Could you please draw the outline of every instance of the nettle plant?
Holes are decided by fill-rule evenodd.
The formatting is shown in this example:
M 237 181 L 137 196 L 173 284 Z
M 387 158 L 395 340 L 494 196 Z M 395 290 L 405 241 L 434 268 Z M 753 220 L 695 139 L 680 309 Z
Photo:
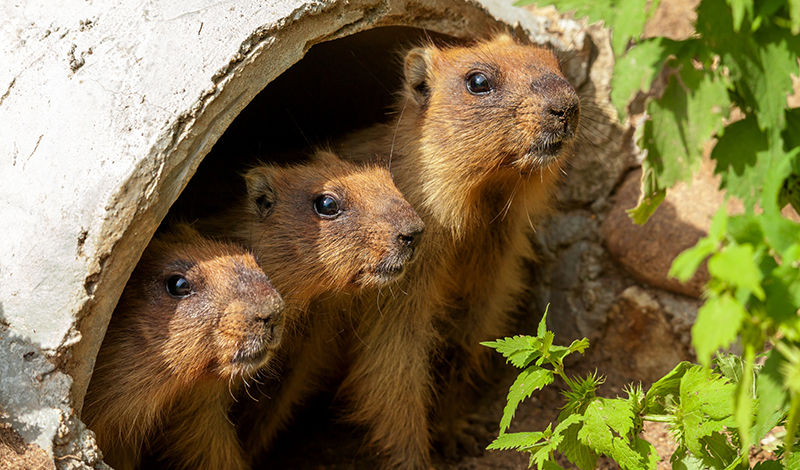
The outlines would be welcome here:
M 742 200 L 745 213 L 731 216 L 723 206 L 713 218 L 708 235 L 674 261 L 670 275 L 686 282 L 706 259 L 711 278 L 691 336 L 700 366 L 683 362 L 646 392 L 639 385 L 626 388 L 627 398 L 607 399 L 594 396 L 601 377 L 568 378 L 563 371 L 563 357 L 589 347 L 585 339 L 566 347 L 553 345 L 553 336 L 541 322 L 537 336 L 520 336 L 488 343 L 516 366 L 524 369 L 510 390 L 499 437 L 489 448 L 517 449 L 531 454 L 531 465 L 541 469 L 560 469 L 554 459 L 556 450 L 581 469 L 593 469 L 600 453 L 615 459 L 623 469 L 655 469 L 659 458 L 651 445 L 639 437 L 644 420 L 667 422 L 679 446 L 672 458 L 673 469 L 750 469 L 748 458 L 750 447 L 777 425 L 786 426 L 784 445 L 778 449 L 779 460 L 756 464 L 757 469 L 800 469 L 800 452 L 791 453 L 797 443 L 800 407 L 800 226 L 780 213 L 788 203 L 800 212 L 800 108 L 789 109 L 786 98 L 793 92 L 791 74 L 799 75 L 800 31 L 800 0 L 702 0 L 697 9 L 694 35 L 680 42 L 662 37 L 641 38 L 644 25 L 658 6 L 658 0 L 554 0 L 543 2 L 523 0 L 517 4 L 550 4 L 593 21 L 603 20 L 612 31 L 612 45 L 616 58 L 610 98 L 623 118 L 633 96 L 644 93 L 647 118 L 637 142 L 647 153 L 643 162 L 642 201 L 628 212 L 636 223 L 644 224 L 666 195 L 666 190 L 680 181 L 688 181 L 700 168 L 704 143 L 716 140 L 711 155 L 727 196 Z M 557 374 L 566 382 L 566 403 L 555 426 L 533 433 L 506 433 L 518 404 L 536 390 L 551 383 Z M 742 357 L 716 353 L 736 342 L 742 346 Z

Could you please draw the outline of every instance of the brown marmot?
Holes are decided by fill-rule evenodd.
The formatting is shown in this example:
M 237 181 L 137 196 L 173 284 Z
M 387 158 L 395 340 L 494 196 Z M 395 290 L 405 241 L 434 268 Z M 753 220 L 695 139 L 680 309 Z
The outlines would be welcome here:
M 250 247 L 258 257 L 261 266 L 281 293 L 287 305 L 284 338 L 275 363 L 279 371 L 279 382 L 266 377 L 258 388 L 264 395 L 257 398 L 257 403 L 244 399 L 237 404 L 233 417 L 240 425 L 240 433 L 246 449 L 254 458 L 271 443 L 277 433 L 288 421 L 296 404 L 316 390 L 326 377 L 339 369 L 341 336 L 352 330 L 351 323 L 359 320 L 350 316 L 350 304 L 357 295 L 378 295 L 379 288 L 392 286 L 408 268 L 424 229 L 424 223 L 395 186 L 387 169 L 374 165 L 359 165 L 342 160 L 330 152 L 318 150 L 309 162 L 292 166 L 265 165 L 257 166 L 246 173 L 247 197 L 240 206 L 215 222 L 220 233 Z M 314 306 L 323 299 L 327 308 L 319 309 Z
M 478 342 L 502 337 L 523 286 L 523 260 L 533 256 L 528 236 L 535 221 L 550 209 L 552 195 L 576 136 L 580 112 L 579 97 L 561 73 L 559 60 L 550 49 L 520 44 L 505 34 L 468 46 L 414 48 L 405 56 L 405 80 L 393 122 L 377 125 L 344 138 L 332 149 L 357 161 L 373 161 L 376 156 L 390 166 L 396 185 L 426 223 L 426 236 L 420 241 L 418 259 L 396 288 L 405 295 L 359 299 L 358 341 L 351 341 L 349 372 L 340 391 L 351 400 L 350 420 L 368 426 L 369 438 L 390 468 L 419 469 L 428 467 L 432 428 L 442 437 L 460 437 L 462 411 L 459 406 L 459 387 L 484 367 L 489 351 Z M 436 425 L 428 423 L 433 414 Z
M 184 223 L 169 234 L 156 238 L 149 244 L 128 282 L 108 327 L 87 393 L 83 419 L 96 434 L 107 463 L 119 470 L 129 470 L 138 467 L 143 449 L 149 449 L 178 468 L 211 470 L 248 468 L 233 427 L 227 417 L 235 391 L 272 357 L 282 335 L 284 303 L 250 251 L 239 245 L 206 239 Z

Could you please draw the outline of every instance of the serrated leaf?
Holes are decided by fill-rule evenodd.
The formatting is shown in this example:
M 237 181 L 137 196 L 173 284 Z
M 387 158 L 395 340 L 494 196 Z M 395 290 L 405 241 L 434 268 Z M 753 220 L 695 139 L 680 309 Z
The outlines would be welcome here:
M 800 0 L 788 0 L 788 8 L 790 16 L 791 26 L 791 32 L 794 36 L 800 34 Z
M 533 360 L 542 355 L 542 349 L 541 341 L 533 337 L 522 335 L 513 337 L 509 337 L 488 342 L 481 342 L 480 344 L 494 349 L 505 357 L 508 362 L 519 368 L 527 367 Z
M 670 372 L 653 384 L 646 394 L 645 398 L 646 402 L 645 413 L 652 415 L 663 415 L 667 414 L 667 405 L 679 402 L 679 396 L 681 379 L 689 369 L 699 367 L 688 362 L 684 361 L 677 365 Z
M 786 470 L 791 470 L 800 468 L 800 452 L 793 452 L 792 454 L 786 457 L 784 462 Z
M 758 123 L 754 117 L 748 117 L 727 126 L 711 153 L 711 158 L 718 161 L 714 172 L 722 176 L 720 188 L 726 189 L 729 195 L 735 196 L 743 200 L 746 207 L 752 208 L 760 197 L 760 191 L 769 169 L 770 155 L 767 137 L 758 127 Z
M 543 445 L 547 442 L 542 440 L 545 434 L 541 432 L 518 432 L 516 433 L 509 433 L 501 434 L 486 448 L 490 450 L 504 450 L 513 449 L 517 450 L 521 448 L 532 447 L 538 445 Z
M 727 88 L 720 78 L 709 72 L 698 71 L 684 66 L 680 74 L 681 82 L 674 75 L 669 78 L 668 85 L 661 98 L 650 102 L 646 108 L 650 119 L 645 124 L 641 145 L 649 150 L 643 165 L 644 170 L 652 169 L 662 188 L 672 187 L 677 181 L 687 181 L 699 168 L 702 157 L 703 146 L 722 126 L 722 118 L 727 115 L 730 104 Z
M 719 371 L 720 375 L 735 384 L 740 382 L 744 368 L 742 358 L 734 354 L 717 354 L 713 361 L 714 369 Z
M 783 378 L 780 372 L 785 360 L 778 351 L 772 349 L 756 380 L 759 400 L 758 404 L 755 424 L 753 429 L 754 437 L 754 442 L 759 442 L 777 423 L 789 410 L 789 394 L 783 387 Z
M 703 459 L 694 455 L 684 446 L 677 449 L 673 454 L 670 459 L 671 466 L 672 470 L 711 470 L 705 463 Z
M 545 311 L 540 322 L 538 326 L 537 333 L 537 337 L 541 338 L 544 337 L 547 331 L 546 324 L 546 320 L 549 309 L 549 302 L 546 306 Z
M 632 448 L 627 438 L 633 427 L 633 414 L 630 401 L 619 399 L 610 399 L 600 398 L 591 402 L 584 413 L 584 424 L 578 434 L 580 441 L 597 452 L 606 454 L 613 458 L 623 469 L 632 470 L 640 470 L 642 463 L 642 456 Z
M 770 460 L 766 461 L 762 461 L 756 463 L 752 470 L 784 470 L 784 467 L 781 462 L 774 460 Z M 788 468 L 795 468 L 793 467 L 785 467 Z M 800 462 L 797 463 L 800 464 Z
M 611 39 L 611 43 L 615 56 L 620 56 L 622 55 L 631 39 L 637 39 L 641 34 L 644 28 L 645 23 L 648 17 L 647 13 L 649 5 L 648 0 L 617 0 L 617 6 L 613 20 L 613 27 Z M 657 6 L 657 2 L 653 2 L 653 11 Z
M 553 382 L 553 375 L 552 371 L 535 366 L 530 366 L 521 372 L 509 390 L 507 401 L 500 424 L 500 434 L 503 434 L 508 428 L 518 406 L 523 400 L 527 398 L 535 391 Z
M 638 225 L 642 225 L 646 223 L 663 201 L 666 195 L 666 190 L 660 190 L 653 192 L 643 192 L 647 196 L 643 196 L 637 206 L 631 209 L 625 211 L 632 220 Z
M 765 214 L 772 215 L 779 215 L 781 207 L 777 204 L 786 179 L 792 175 L 793 160 L 795 156 L 800 149 L 794 149 L 788 153 L 784 152 L 783 147 L 783 143 L 781 137 L 775 133 L 768 141 L 770 142 L 770 163 L 766 178 L 763 184 L 761 206 Z M 795 238 L 788 243 L 796 242 Z
M 556 463 L 552 461 L 545 461 L 542 467 L 541 466 L 541 470 L 567 470 L 562 467 Z
M 772 269 L 763 282 L 766 295 L 766 315 L 783 330 L 788 330 L 785 334 L 789 339 L 795 339 L 796 334 L 788 333 L 792 331 L 800 332 L 800 317 L 796 314 L 800 306 L 800 271 L 785 260 L 782 264 Z
M 755 260 L 753 246 L 748 245 L 729 245 L 720 252 L 715 254 L 709 259 L 708 266 L 709 272 L 712 276 L 740 289 L 745 289 L 763 301 L 765 296 L 761 283 L 763 276 Z
M 702 263 L 707 258 L 717 250 L 718 243 L 708 238 L 703 238 L 698 241 L 696 245 L 679 254 L 675 259 L 668 273 L 668 277 L 677 279 L 684 284 L 689 281 Z
M 584 413 L 584 425 L 577 436 L 581 442 L 600 452 L 608 453 L 612 448 L 612 440 L 614 436 L 612 430 L 623 436 L 627 435 L 633 426 L 631 406 L 627 401 L 598 398 L 589 404 Z
M 653 39 L 641 41 L 624 55 L 616 59 L 611 80 L 611 90 L 610 97 L 612 102 L 616 107 L 622 120 L 627 116 L 627 106 L 638 91 L 649 91 L 653 79 L 660 70 L 666 57 L 667 41 L 661 38 L 653 38 Z
M 754 8 L 753 4 L 753 0 L 726 0 L 732 9 L 733 21 L 733 28 L 736 32 L 740 31 L 742 23 L 745 17 L 745 13 L 747 13 L 749 18 L 753 18 L 753 12 Z
M 718 375 L 701 368 L 692 368 L 686 371 L 681 381 L 680 388 L 680 405 L 676 415 L 682 418 L 675 424 L 689 451 L 696 455 L 703 455 L 703 445 L 700 441 L 704 437 L 709 436 L 714 432 L 722 432 L 726 425 L 734 424 L 731 418 L 733 412 L 732 405 L 735 386 Z
M 563 431 L 564 439 L 561 443 L 558 450 L 566 456 L 568 460 L 582 470 L 595 470 L 598 456 L 591 448 L 583 444 L 578 438 L 578 433 L 582 428 L 583 424 L 572 424 Z
M 737 448 L 734 447 L 729 443 L 726 435 L 718 432 L 712 432 L 709 436 L 703 437 L 701 440 L 705 451 L 703 457 L 708 466 L 718 468 L 727 468 L 739 459 Z
M 702 364 L 708 366 L 713 353 L 720 348 L 727 347 L 738 335 L 739 329 L 747 314 L 743 307 L 728 292 L 722 295 L 709 298 L 698 311 L 697 319 L 692 328 L 692 344 L 696 351 L 698 361 Z
M 759 45 L 758 51 L 760 62 L 752 65 L 749 70 L 751 76 L 749 81 L 757 106 L 755 111 L 761 130 L 772 129 L 783 129 L 785 122 L 784 110 L 788 107 L 787 98 L 792 92 L 792 82 L 790 74 L 797 73 L 797 51 L 792 51 L 785 36 L 775 28 L 764 28 L 755 35 Z
M 642 468 L 648 470 L 656 470 L 657 466 L 661 459 L 653 445 L 649 442 L 634 435 L 633 440 L 633 449 L 640 455 L 640 459 L 642 463 Z

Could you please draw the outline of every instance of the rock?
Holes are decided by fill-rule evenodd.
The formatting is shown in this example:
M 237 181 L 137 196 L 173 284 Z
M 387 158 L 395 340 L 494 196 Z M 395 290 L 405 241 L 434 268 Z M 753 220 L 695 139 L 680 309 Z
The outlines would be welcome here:
M 724 201 L 724 193 L 717 190 L 718 178 L 713 175 L 713 162 L 706 162 L 693 180 L 691 185 L 680 183 L 673 189 L 669 190 L 665 199 L 647 223 L 642 226 L 635 225 L 624 211 L 636 206 L 640 193 L 641 168 L 633 171 L 627 176 L 616 195 L 616 203 L 601 225 L 600 231 L 611 254 L 628 272 L 641 281 L 660 288 L 699 299 L 710 276 L 704 264 L 686 285 L 666 276 L 675 257 L 685 250 L 695 245 L 698 240 L 707 234 L 711 218 Z

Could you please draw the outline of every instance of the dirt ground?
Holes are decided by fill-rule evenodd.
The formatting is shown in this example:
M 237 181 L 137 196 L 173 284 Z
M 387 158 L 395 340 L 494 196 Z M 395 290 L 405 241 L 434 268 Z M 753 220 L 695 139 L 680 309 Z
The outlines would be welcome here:
M 32 444 L 26 444 L 22 438 L 7 424 L 0 423 L 0 467 L 4 470 L 55 470 L 53 462 L 44 451 L 39 446 Z

